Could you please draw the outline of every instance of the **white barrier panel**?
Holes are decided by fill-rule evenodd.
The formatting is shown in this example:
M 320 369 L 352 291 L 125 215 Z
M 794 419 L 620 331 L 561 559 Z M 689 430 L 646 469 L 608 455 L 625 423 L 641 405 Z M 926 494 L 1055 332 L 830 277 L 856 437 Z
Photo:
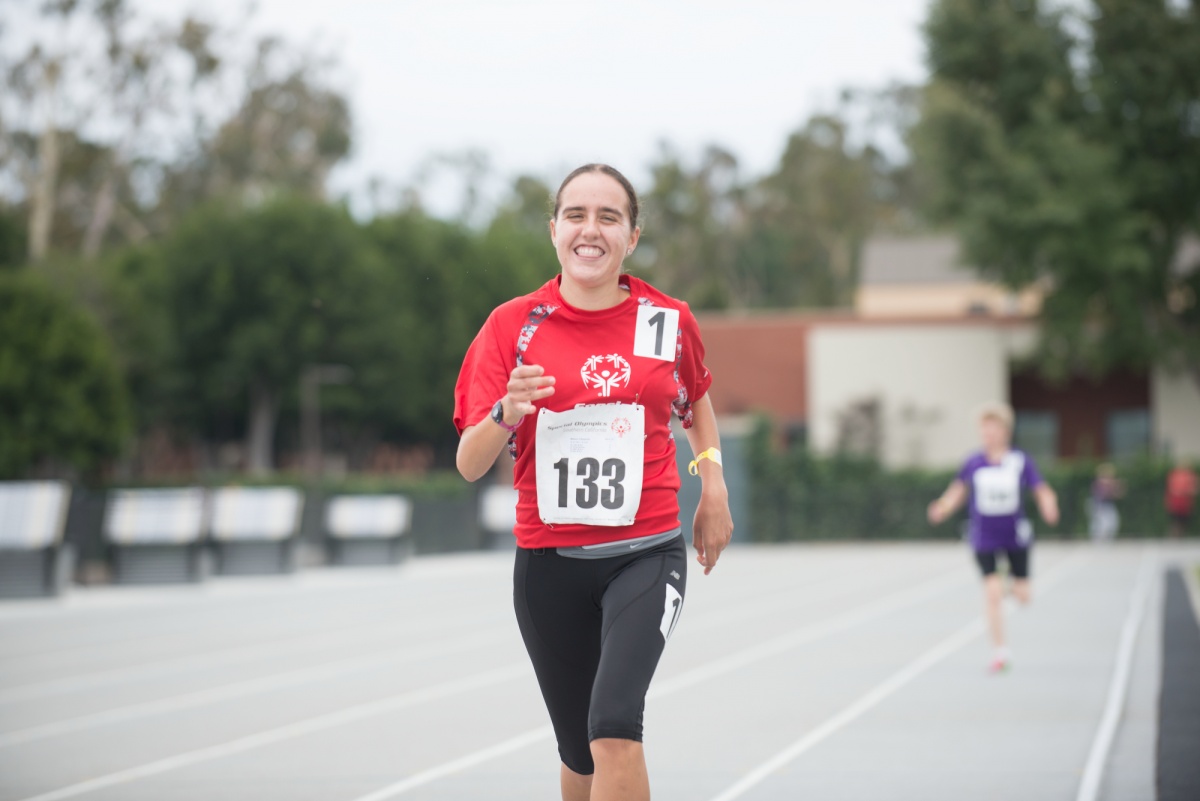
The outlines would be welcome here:
M 65 527 L 70 490 L 65 482 L 56 481 L 24 482 L 0 482 L 0 548 L 26 549 L 32 550 L 50 547 L 59 543 Z
M 248 540 L 282 540 L 293 536 L 298 529 L 302 507 L 302 495 L 297 489 L 287 487 L 255 488 L 230 487 L 213 490 L 213 502 L 211 531 L 214 539 L 225 541 Z
M 519 493 L 514 488 L 501 485 L 492 485 L 485 488 L 481 491 L 479 505 L 480 523 L 483 529 L 496 533 L 511 533 L 516 526 L 516 507 Z
M 412 504 L 408 498 L 398 495 L 373 495 L 369 496 L 340 496 L 332 498 L 327 505 L 326 526 L 329 534 L 337 538 L 374 538 L 383 539 L 399 537 L 411 530 Z
M 186 544 L 198 541 L 203 534 L 205 519 L 205 494 L 202 488 L 121 490 L 111 493 L 105 516 L 105 535 L 112 542 L 119 544 Z

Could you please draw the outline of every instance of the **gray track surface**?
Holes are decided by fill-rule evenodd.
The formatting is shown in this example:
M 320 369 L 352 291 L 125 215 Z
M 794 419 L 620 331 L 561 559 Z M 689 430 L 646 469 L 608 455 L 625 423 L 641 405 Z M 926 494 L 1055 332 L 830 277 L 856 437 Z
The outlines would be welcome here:
M 0 801 L 80 798 L 89 801 L 380 801 L 384 799 L 557 799 L 557 757 L 542 703 L 511 610 L 511 553 L 418 558 L 395 570 L 315 570 L 291 577 L 216 580 L 205 586 L 77 589 L 64 600 L 0 604 Z M 980 586 L 968 553 L 958 544 L 735 546 L 709 578 L 693 569 L 685 609 L 656 677 L 646 711 L 646 748 L 656 800 L 795 799 L 1014 799 L 1073 799 L 1108 698 L 1122 630 L 1138 586 L 1148 592 L 1123 713 L 1099 797 L 1111 801 L 1152 799 L 1160 655 L 1162 566 L 1200 560 L 1195 544 L 1120 544 L 1110 547 L 1041 544 L 1035 554 L 1035 603 L 1009 616 L 1015 668 L 1002 676 L 985 672 L 989 651 L 980 627 Z

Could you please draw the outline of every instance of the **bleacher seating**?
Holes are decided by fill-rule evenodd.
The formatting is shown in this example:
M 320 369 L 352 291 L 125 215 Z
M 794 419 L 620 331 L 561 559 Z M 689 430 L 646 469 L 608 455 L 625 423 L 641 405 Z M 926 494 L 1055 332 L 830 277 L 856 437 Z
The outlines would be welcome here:
M 204 489 L 194 488 L 118 490 L 111 493 L 105 515 L 104 535 L 113 555 L 114 578 L 117 582 L 139 584 L 149 583 L 203 581 L 208 575 L 208 558 L 203 542 L 206 520 L 206 501 Z
M 251 575 L 289 573 L 295 571 L 297 560 L 297 538 L 303 506 L 303 496 L 299 490 L 288 487 L 224 487 L 212 491 L 212 513 L 210 530 L 216 551 L 217 573 L 225 575 Z
M 479 518 L 480 526 L 487 535 L 487 546 L 493 548 L 507 548 L 513 546 L 512 534 L 516 524 L 516 508 L 518 497 L 517 491 L 511 485 L 493 484 L 483 488 L 479 495 Z
M 347 495 L 332 497 L 327 503 L 325 524 L 328 540 L 330 562 L 337 565 L 369 565 L 398 563 L 412 550 L 410 533 L 412 520 L 412 504 L 406 497 L 398 495 L 376 495 L 358 496 Z
M 65 482 L 55 481 L 0 482 L 0 597 L 30 597 L 59 595 L 66 589 L 73 566 L 73 550 L 62 541 L 71 489 Z

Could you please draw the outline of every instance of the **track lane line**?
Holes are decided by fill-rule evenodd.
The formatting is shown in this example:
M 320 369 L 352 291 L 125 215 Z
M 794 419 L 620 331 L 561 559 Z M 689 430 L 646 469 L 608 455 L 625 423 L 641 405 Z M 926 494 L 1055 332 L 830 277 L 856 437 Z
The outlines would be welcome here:
M 143 667 L 195 661 L 201 662 L 216 649 L 200 648 L 196 644 L 231 635 L 229 625 L 190 626 L 198 621 L 191 619 L 175 623 L 170 651 L 146 655 L 124 650 L 127 645 L 161 638 L 161 631 L 146 631 L 120 639 L 70 645 L 27 653 L 0 654 L 0 663 L 16 664 L 28 669 L 27 662 L 34 662 L 34 669 L 46 669 L 37 665 L 37 660 L 51 661 L 50 668 L 57 669 L 62 664 L 82 671 L 53 679 L 12 683 L 0 689 L 0 702 L 35 697 L 48 686 L 52 695 L 57 684 L 71 688 L 72 681 L 87 685 L 93 675 L 119 676 L 124 673 L 138 671 Z M 363 632 L 369 637 L 371 631 L 394 627 L 397 617 L 409 614 L 426 606 L 418 597 L 383 601 L 373 606 L 349 601 L 335 605 L 316 607 L 317 613 L 326 620 L 315 626 L 280 631 L 272 622 L 296 616 L 296 606 L 277 608 L 267 615 L 260 609 L 250 611 L 257 621 L 234 632 L 243 642 L 221 648 L 219 652 L 263 650 L 277 644 L 284 645 L 344 634 L 349 631 Z M 110 659 L 113 652 L 119 652 L 127 661 L 125 665 L 86 666 L 97 658 Z M 361 621 L 351 628 L 338 623 L 348 617 Z M 219 610 L 212 610 L 211 619 L 220 620 L 224 617 Z M 477 592 L 481 599 L 488 597 L 489 589 L 481 588 Z M 114 621 L 96 620 L 91 625 L 109 625 Z M 248 613 L 241 610 L 226 610 L 242 616 Z M 8 635 L 0 625 L 0 641 Z M 432 621 L 425 628 L 437 628 L 437 621 Z M 308 600 L 298 596 L 294 601 Z
M 449 624 L 436 620 L 382 630 L 379 623 L 364 624 L 340 631 L 334 629 L 269 642 L 235 646 L 205 653 L 199 657 L 175 657 L 135 666 L 0 689 L 0 705 L 159 677 L 164 677 L 216 667 L 235 665 L 261 658 L 277 656 L 290 652 L 330 651 L 350 645 L 368 644 L 383 637 L 404 637 L 455 628 L 473 628 L 485 622 L 488 627 L 511 620 L 511 614 L 496 612 L 483 621 L 478 614 Z M 789 589 L 754 593 L 738 599 L 733 606 L 724 607 L 702 620 L 701 627 L 745 617 L 747 608 L 768 607 L 775 611 L 791 607 L 781 606 L 774 599 L 795 593 Z M 846 588 L 847 583 L 855 574 L 848 570 L 845 575 L 840 574 L 809 582 L 806 587 L 826 585 L 836 588 L 835 592 L 804 599 L 805 604 L 834 600 L 855 594 L 861 587 Z M 328 635 L 356 632 L 344 641 Z M 0 743 L 5 735 L 0 734 Z
M 703 665 L 651 686 L 647 700 L 668 696 L 727 673 L 872 621 L 966 583 L 968 579 L 959 567 L 934 579 L 900 591 L 880 600 L 822 622 L 800 628 Z M 352 801 L 385 801 L 536 743 L 553 737 L 552 727 L 544 726 L 522 732 L 515 736 L 409 776 L 357 798 Z
M 209 747 L 198 749 L 143 765 L 118 771 L 21 801 L 48 801 L 52 799 L 72 797 L 99 789 L 126 783 L 189 765 L 309 733 L 311 729 L 305 728 L 306 720 Z M 491 753 L 481 760 L 477 755 L 467 755 L 473 760 L 469 765 L 463 760 L 454 760 L 462 764 L 453 773 L 542 739 L 552 733 L 549 727 L 544 727 L 545 731 L 537 730 L 523 734 L 485 750 Z M 753 615 L 763 601 L 774 597 L 777 593 L 756 593 L 744 604 L 739 604 L 740 614 L 726 609 L 691 627 L 693 631 L 724 623 L 730 618 Z M 962 582 L 956 571 L 939 574 L 937 578 L 903 590 L 890 597 L 896 599 L 913 595 L 923 596 Z M 315 731 L 391 711 L 389 707 L 348 719 L 340 719 L 337 712 L 308 719 L 317 722 L 329 719 L 330 723 L 311 730 Z M 416 787 L 448 774 L 444 765 L 422 774 L 423 778 Z M 837 600 L 854 591 L 839 591 L 823 594 L 817 601 Z M 357 706 L 345 711 L 371 707 L 375 704 L 387 704 L 392 698 Z M 696 675 L 687 686 L 707 678 Z M 802 603 L 811 604 L 814 598 L 804 598 Z M 525 673 L 531 673 L 531 668 L 525 665 Z M 836 587 L 837 581 L 828 582 Z M 654 689 L 648 697 L 653 697 Z
M 70 785 L 21 800 L 26 801 L 59 801 L 160 774 L 180 768 L 247 751 L 324 730 L 375 717 L 409 707 L 497 685 L 527 675 L 531 670 L 527 662 L 522 661 L 477 674 L 373 701 L 277 727 L 222 743 L 186 752 Z
M 271 729 L 212 746 L 201 748 L 108 774 L 20 800 L 25 801 L 57 801 L 144 778 L 372 717 L 419 703 L 437 700 L 517 678 L 530 672 L 529 666 L 523 662 L 412 692 L 377 700 Z M 651 688 L 649 699 L 677 692 L 721 674 L 867 622 L 946 591 L 967 581 L 961 570 L 956 569 L 824 622 L 805 627 L 752 647 L 755 656 L 747 661 L 748 654 L 738 653 L 677 676 L 659 688 Z M 542 740 L 553 735 L 549 727 L 540 727 L 407 778 L 403 792 L 453 774 Z M 392 790 L 393 784 L 375 793 Z M 398 793 L 393 791 L 382 797 L 392 797 Z
M 209 650 L 199 655 L 176 656 L 132 666 L 20 685 L 0 690 L 0 705 L 29 701 L 111 686 L 204 671 L 208 669 L 238 665 L 263 659 L 283 656 L 292 657 L 326 651 L 339 651 L 349 646 L 367 645 L 385 638 L 400 638 L 455 629 L 468 629 L 478 627 L 483 623 L 492 625 L 508 618 L 499 614 L 488 616 L 484 622 L 476 613 L 455 621 L 422 621 L 416 625 L 375 623 L 311 633 L 250 644 L 244 644 Z
M 1075 801 L 1095 801 L 1099 796 L 1105 768 L 1125 705 L 1139 631 L 1145 615 L 1150 579 L 1152 561 L 1150 553 L 1144 551 L 1134 587 L 1130 595 L 1129 609 L 1123 624 L 1105 707 L 1085 765 Z
M 956 630 L 875 686 L 837 713 L 753 769 L 728 788 L 712 798 L 711 801 L 734 801 L 784 767 L 876 707 L 912 681 L 978 637 L 985 629 L 984 620 L 977 618 Z M 1043 594 L 1081 567 L 1084 559 L 1080 557 L 1068 557 L 1066 563 L 1060 563 L 1051 575 L 1041 582 Z M 1014 606 L 1010 599 L 1005 603 L 1006 611 L 1011 612 Z
M 291 635 L 273 640 L 206 650 L 198 654 L 188 654 L 166 657 L 125 667 L 106 669 L 43 681 L 0 688 L 0 705 L 50 697 L 153 678 L 194 672 L 198 669 L 235 665 L 261 658 L 279 655 L 280 650 L 299 653 L 328 650 L 348 644 L 368 643 L 384 636 L 405 636 L 443 630 L 448 626 L 447 622 L 435 620 L 397 630 L 390 628 L 385 610 L 377 615 L 380 620 L 344 629 L 335 627 Z M 737 599 L 737 605 L 762 602 L 789 592 L 783 590 L 770 592 L 756 592 Z M 845 573 L 811 582 L 809 586 L 825 583 L 839 585 L 856 574 L 848 568 Z M 452 627 L 479 624 L 479 615 L 473 615 L 467 620 L 453 622 Z M 489 618 L 490 623 L 511 619 L 511 613 L 498 613 Z M 357 633 L 344 642 L 339 640 L 351 632 Z
M 368 656 L 359 656 L 267 675 L 146 702 L 136 703 L 99 712 L 0 733 L 0 749 L 58 736 L 86 731 L 103 726 L 140 720 L 158 715 L 198 708 L 208 705 L 296 687 L 384 667 L 401 665 L 427 658 L 462 653 L 486 645 L 492 645 L 508 637 L 508 633 L 495 632 L 457 637 L 423 646 L 402 646 Z

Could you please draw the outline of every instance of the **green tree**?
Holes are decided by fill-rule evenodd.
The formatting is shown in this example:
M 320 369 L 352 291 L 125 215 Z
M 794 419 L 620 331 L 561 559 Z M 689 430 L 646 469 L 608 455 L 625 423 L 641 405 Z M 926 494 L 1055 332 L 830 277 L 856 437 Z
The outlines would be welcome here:
M 171 322 L 167 314 L 167 273 L 161 248 L 153 243 L 110 250 L 96 262 L 75 261 L 75 276 L 70 283 L 92 310 L 116 346 L 116 356 L 133 404 L 134 420 L 138 434 L 156 426 L 168 426 L 177 419 L 172 410 L 171 398 L 184 395 L 185 377 L 171 367 L 175 352 Z
M 537 237 L 548 236 L 548 226 L 553 209 L 553 190 L 541 179 L 527 175 L 521 175 L 514 180 L 508 197 L 501 202 L 492 219 L 492 226 L 510 227 L 526 231 Z
M 23 264 L 26 258 L 26 228 L 21 214 L 13 207 L 0 202 L 0 270 L 13 269 Z
M 871 166 L 874 208 L 872 230 L 901 235 L 927 231 L 929 223 L 924 212 L 922 192 L 924 187 L 918 164 L 913 160 L 905 145 L 919 119 L 924 86 L 897 82 L 882 87 L 843 89 L 839 118 L 854 120 L 855 138 L 870 144 L 859 152 Z
M 657 162 L 652 167 L 653 184 L 643 197 L 642 243 L 631 261 L 634 270 L 643 271 L 665 290 L 679 295 L 699 308 L 720 308 L 745 304 L 746 294 L 732 269 L 741 224 L 744 187 L 739 177 L 736 156 L 716 145 L 705 148 L 697 165 L 693 168 L 670 146 L 663 142 Z
M 1200 11 L 1195 3 L 1096 0 L 1089 16 L 1073 18 L 1059 7 L 1032 0 L 938 0 L 924 25 L 932 76 L 911 142 L 929 182 L 930 208 L 937 217 L 957 224 L 967 258 L 987 275 L 1015 288 L 1038 282 L 1045 290 L 1039 360 L 1045 372 L 1057 376 L 1080 370 L 1098 375 L 1119 366 L 1145 367 L 1154 364 L 1185 370 L 1200 384 L 1200 264 L 1184 262 L 1185 241 L 1200 234 Z
M 857 284 L 860 251 L 876 220 L 879 159 L 873 147 L 852 145 L 846 121 L 835 115 L 817 115 L 790 136 L 776 169 L 760 181 L 752 195 L 752 230 L 739 261 L 749 283 L 755 284 L 757 299 L 763 305 L 833 306 L 850 304 Z
M 11 479 L 36 474 L 62 474 L 66 469 L 88 472 L 117 455 L 125 441 L 129 428 L 127 398 L 108 341 L 96 322 L 38 276 L 28 273 L 0 273 L 0 478 Z
M 154 20 L 125 0 L 46 0 L 27 19 L 21 40 L 6 41 L 0 28 L 0 186 L 27 219 L 29 260 L 40 261 L 52 253 L 79 252 L 91 261 L 107 247 L 141 243 L 161 235 L 196 206 L 215 197 L 244 196 L 259 201 L 278 191 L 321 198 L 329 171 L 349 152 L 351 124 L 347 100 L 329 82 L 334 60 L 271 36 L 251 41 L 239 32 L 190 17 L 171 22 Z M 228 98 L 231 85 L 240 91 Z
M 374 368 L 378 389 L 365 410 L 389 435 L 409 441 L 449 442 L 453 431 L 450 425 L 453 388 L 465 351 L 490 312 L 500 303 L 534 290 L 557 273 L 558 265 L 546 231 L 533 229 L 521 213 L 500 213 L 489 227 L 479 232 L 460 223 L 437 220 L 415 209 L 374 219 L 366 227 L 366 232 L 388 266 L 387 293 L 391 305 L 385 322 L 399 352 L 389 361 L 378 361 Z M 522 205 L 514 199 L 503 206 L 513 211 Z
M 173 26 L 140 18 L 125 0 L 47 0 L 26 21 L 19 49 L 0 48 L 0 86 L 6 101 L 0 104 L 0 176 L 21 189 L 28 218 L 28 247 L 31 261 L 40 261 L 53 249 L 78 248 L 89 258 L 96 255 L 116 228 L 122 240 L 139 241 L 148 235 L 140 196 L 154 179 L 161 128 L 180 118 L 182 109 L 216 73 L 219 62 L 209 47 L 212 28 L 189 18 Z
M 312 365 L 343 364 L 355 371 L 355 382 L 370 374 L 364 359 L 379 355 L 370 334 L 393 313 L 381 263 L 346 211 L 306 199 L 284 198 L 257 207 L 231 203 L 208 205 L 187 218 L 167 239 L 164 249 L 164 306 L 172 326 L 172 362 L 177 379 L 173 404 L 179 415 L 210 437 L 229 419 L 245 421 L 247 465 L 253 473 L 272 469 L 276 428 L 282 401 L 296 393 L 301 374 Z
M 166 169 L 159 211 L 162 226 L 202 201 L 222 197 L 244 197 L 257 200 L 276 192 L 323 199 L 327 175 L 348 154 L 351 146 L 351 120 L 348 100 L 327 82 L 332 61 L 305 50 L 289 48 L 282 40 L 269 37 L 257 41 L 254 58 L 244 71 L 244 92 L 237 108 L 217 126 L 212 135 L 199 137 L 191 154 Z
M 776 168 L 758 180 L 747 182 L 740 177 L 736 156 L 721 147 L 709 146 L 694 167 L 666 144 L 652 168 L 653 184 L 645 196 L 643 243 L 631 260 L 634 270 L 643 270 L 666 290 L 680 295 L 699 308 L 821 306 L 848 305 L 857 286 L 859 258 L 863 243 L 880 220 L 894 224 L 909 193 L 907 171 L 890 164 L 875 146 L 856 142 L 846 117 L 851 102 L 899 108 L 904 104 L 902 87 L 860 98 L 847 93 L 847 106 L 834 114 L 817 114 L 789 136 Z

